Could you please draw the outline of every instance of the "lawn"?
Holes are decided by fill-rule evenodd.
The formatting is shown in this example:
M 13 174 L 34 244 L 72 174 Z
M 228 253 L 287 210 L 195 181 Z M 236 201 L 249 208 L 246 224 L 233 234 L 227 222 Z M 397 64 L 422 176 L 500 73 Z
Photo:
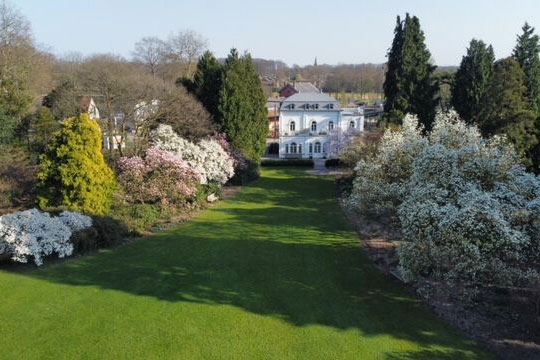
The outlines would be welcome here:
M 362 251 L 358 238 L 344 219 L 334 197 L 332 179 L 310 176 L 299 170 L 266 169 L 262 178 L 229 200 L 220 203 L 195 219 L 172 230 L 91 256 L 72 259 L 27 272 L 0 271 L 0 359 L 105 359 L 159 358 L 198 359 L 483 359 L 489 357 L 478 349 L 477 345 L 443 323 L 377 272 Z

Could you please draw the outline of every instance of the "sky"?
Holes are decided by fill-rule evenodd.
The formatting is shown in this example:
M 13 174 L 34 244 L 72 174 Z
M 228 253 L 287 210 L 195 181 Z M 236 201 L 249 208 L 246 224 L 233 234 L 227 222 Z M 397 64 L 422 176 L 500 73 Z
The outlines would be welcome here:
M 517 35 L 525 21 L 540 30 L 540 0 L 381 0 L 325 0 L 274 0 L 270 1 L 210 0 L 8 0 L 23 13 L 31 23 L 35 39 L 58 56 L 77 51 L 84 55 L 100 53 L 115 53 L 129 58 L 136 42 L 144 36 L 157 36 L 164 39 L 181 30 L 192 29 L 208 40 L 209 49 L 218 57 L 225 57 L 232 46 L 241 51 L 249 51 L 253 57 L 281 60 L 290 65 L 312 65 L 316 56 L 319 64 L 362 63 L 383 63 L 392 40 L 396 17 L 407 13 L 418 16 L 434 61 L 438 65 L 458 65 L 471 39 L 476 38 L 492 44 L 497 58 L 510 56 Z

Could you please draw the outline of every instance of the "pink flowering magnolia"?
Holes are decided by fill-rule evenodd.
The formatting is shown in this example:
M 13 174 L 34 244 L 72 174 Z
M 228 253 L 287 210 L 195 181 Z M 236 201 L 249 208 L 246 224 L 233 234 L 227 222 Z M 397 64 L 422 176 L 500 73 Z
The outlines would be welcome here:
M 167 151 L 151 148 L 146 153 L 144 159 L 139 157 L 121 158 L 119 162 L 120 173 L 118 180 L 125 190 L 127 201 L 143 203 L 158 203 L 172 205 L 185 205 L 187 201 L 196 195 L 199 178 L 199 174 L 190 167 L 185 161 L 173 154 Z

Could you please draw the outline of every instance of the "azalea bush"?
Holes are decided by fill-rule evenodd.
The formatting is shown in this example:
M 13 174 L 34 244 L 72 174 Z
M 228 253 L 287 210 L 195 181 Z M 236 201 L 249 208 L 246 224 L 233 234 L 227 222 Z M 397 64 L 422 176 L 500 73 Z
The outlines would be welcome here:
M 189 200 L 195 197 L 199 183 L 200 174 L 196 171 L 185 161 L 171 152 L 154 148 L 150 148 L 143 158 L 137 156 L 129 158 L 121 158 L 119 161 L 119 173 L 118 180 L 124 190 L 126 200 L 131 203 L 182 206 L 187 204 Z
M 171 152 L 183 160 L 193 169 L 199 174 L 200 183 L 205 184 L 209 182 L 216 182 L 222 184 L 226 183 L 234 174 L 234 164 L 233 160 L 217 140 L 211 139 L 203 139 L 196 144 L 180 137 L 174 131 L 171 126 L 162 124 L 152 132 L 151 137 L 153 148 Z
M 513 147 L 503 138 L 483 139 L 475 126 L 467 126 L 454 112 L 437 115 L 433 129 L 428 136 L 423 136 L 415 117 L 407 116 L 401 131 L 389 131 L 383 136 L 376 155 L 357 164 L 353 191 L 348 204 L 359 211 L 397 215 L 403 235 L 403 241 L 398 249 L 400 267 L 404 280 L 424 283 L 428 280 L 443 282 L 471 297 L 481 286 L 532 286 L 539 278 L 538 270 L 540 262 L 540 178 L 524 170 Z
M 23 211 L 6 215 L 0 217 L 0 256 L 4 255 L 10 257 L 13 261 L 25 263 L 32 259 L 37 266 L 43 265 L 43 258 L 55 253 L 60 258 L 72 255 L 74 248 L 70 239 L 74 233 L 92 226 L 92 220 L 90 217 L 75 213 L 63 211 L 59 216 L 52 216 L 48 213 L 34 209 Z

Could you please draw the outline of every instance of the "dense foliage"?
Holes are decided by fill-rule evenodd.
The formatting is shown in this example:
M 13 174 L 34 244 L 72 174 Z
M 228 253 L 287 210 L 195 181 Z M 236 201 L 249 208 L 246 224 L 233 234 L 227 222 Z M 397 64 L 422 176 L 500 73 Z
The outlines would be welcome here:
M 199 174 L 194 170 L 182 159 L 167 151 L 151 148 L 146 153 L 144 159 L 137 156 L 129 158 L 121 158 L 119 162 L 119 167 L 120 173 L 118 177 L 119 182 L 124 190 L 126 199 L 131 203 L 152 204 L 158 204 L 166 206 L 182 206 L 187 204 L 188 200 L 195 196 L 199 182 Z
M 499 60 L 495 63 L 493 75 L 490 83 L 483 100 L 482 110 L 479 115 L 479 119 L 478 124 L 484 136 L 490 136 L 496 134 L 505 134 L 514 145 L 517 151 L 527 166 L 532 165 L 529 155 L 530 152 L 537 142 L 535 126 L 535 114 L 530 110 L 526 96 L 526 88 L 524 80 L 524 74 L 517 62 L 511 58 Z
M 402 274 L 407 281 L 436 280 L 459 286 L 467 295 L 478 286 L 529 286 L 538 279 L 540 240 L 540 178 L 526 172 L 519 162 L 513 147 L 500 137 L 484 139 L 476 127 L 467 125 L 454 113 L 438 115 L 429 137 L 423 136 L 416 117 L 406 116 L 402 130 L 387 131 L 381 141 L 376 155 L 371 159 L 360 161 L 357 166 L 353 190 L 348 202 L 355 209 L 365 212 L 398 216 L 404 240 L 398 250 Z
M 458 70 L 455 75 L 451 90 L 452 95 L 451 99 L 451 103 L 454 108 L 465 121 L 470 124 L 475 123 L 481 110 L 483 98 L 492 76 L 495 57 L 493 49 L 491 45 L 487 46 L 483 41 L 474 39 L 470 43 L 466 54 L 462 59 Z
M 229 55 L 224 66 L 222 85 L 219 96 L 219 110 L 222 126 L 220 130 L 225 133 L 232 146 L 241 151 L 247 159 L 259 162 L 265 151 L 268 128 L 266 101 L 258 75 L 254 70 L 251 58 L 248 54 L 240 57 L 234 48 Z
M 86 113 L 76 118 L 65 119 L 61 125 L 61 129 L 55 134 L 45 153 L 40 160 L 41 171 L 38 176 L 40 182 L 38 200 L 41 208 L 56 207 L 61 207 L 88 214 L 106 214 L 110 210 L 113 194 L 116 188 L 116 182 L 114 174 L 105 161 L 102 152 L 102 136 L 98 123 L 90 118 Z
M 13 261 L 25 263 L 32 259 L 38 266 L 43 264 L 43 258 L 55 253 L 61 258 L 69 256 L 73 253 L 73 245 L 70 239 L 73 233 L 92 226 L 92 219 L 87 216 L 65 211 L 58 216 L 52 216 L 48 213 L 39 211 L 35 209 L 5 215 L 0 217 L 0 256 L 5 255 L 9 256 Z
M 212 139 L 204 139 L 196 144 L 182 138 L 168 125 L 160 125 L 151 135 L 153 147 L 162 150 L 171 152 L 186 162 L 190 167 L 196 171 L 200 178 L 201 183 L 215 182 L 223 184 L 234 175 L 234 164 L 232 159 L 218 142 Z
M 398 15 L 392 45 L 388 53 L 388 64 L 384 86 L 384 92 L 386 99 L 384 111 L 389 122 L 401 123 L 404 114 L 409 113 L 417 114 L 421 122 L 428 131 L 431 127 L 435 113 L 436 100 L 435 98 L 437 89 L 432 80 L 432 75 L 436 67 L 431 64 L 431 55 L 425 44 L 425 37 L 417 17 L 407 14 L 403 22 Z

